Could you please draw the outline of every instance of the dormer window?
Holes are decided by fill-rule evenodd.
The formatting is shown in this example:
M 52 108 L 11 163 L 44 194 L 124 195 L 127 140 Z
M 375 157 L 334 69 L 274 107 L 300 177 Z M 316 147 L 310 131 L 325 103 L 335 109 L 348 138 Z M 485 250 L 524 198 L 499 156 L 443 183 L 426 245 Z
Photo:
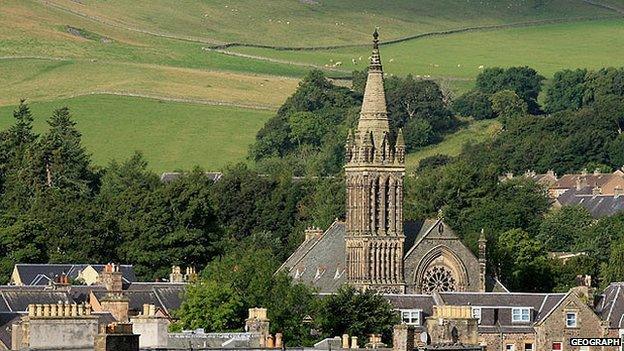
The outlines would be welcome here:
M 523 307 L 519 308 L 512 308 L 512 322 L 515 323 L 526 323 L 530 322 L 530 308 L 526 307 Z
M 419 326 L 420 324 L 420 320 L 421 310 L 417 309 L 402 309 L 404 310 L 400 310 L 402 322 L 408 325 L 414 325 Z
M 566 328 L 576 328 L 577 326 L 577 313 L 575 312 L 566 312 L 565 316 L 565 320 Z

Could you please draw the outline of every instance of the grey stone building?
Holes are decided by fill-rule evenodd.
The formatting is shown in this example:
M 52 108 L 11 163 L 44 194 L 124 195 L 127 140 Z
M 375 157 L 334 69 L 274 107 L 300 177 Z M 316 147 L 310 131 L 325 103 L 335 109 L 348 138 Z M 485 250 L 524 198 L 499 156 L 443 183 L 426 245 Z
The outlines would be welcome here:
M 405 170 L 405 147 L 401 129 L 397 134 L 395 142 L 391 140 L 384 88 L 384 76 L 378 44 L 378 35 L 375 30 L 370 66 L 357 130 L 349 133 L 346 145 L 346 161 L 345 170 L 347 197 L 345 221 L 335 221 L 325 232 L 314 227 L 306 231 L 306 239 L 278 270 L 286 272 L 296 280 L 315 287 L 322 293 L 333 292 L 344 283 L 363 289 L 371 289 L 385 293 L 431 293 L 439 291 L 467 291 L 506 290 L 498 283 L 485 276 L 485 238 L 480 241 L 480 258 L 475 256 L 440 218 L 413 222 L 403 220 L 403 182 Z

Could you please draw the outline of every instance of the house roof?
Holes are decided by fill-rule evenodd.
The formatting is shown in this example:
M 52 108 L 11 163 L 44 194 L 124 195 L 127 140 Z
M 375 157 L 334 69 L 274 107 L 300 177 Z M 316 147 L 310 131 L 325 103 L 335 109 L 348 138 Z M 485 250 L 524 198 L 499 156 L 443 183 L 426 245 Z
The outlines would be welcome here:
M 72 279 L 76 279 L 83 270 L 90 266 L 99 272 L 103 271 L 105 264 L 16 264 L 14 268 L 17 272 L 23 285 L 47 285 L 51 282 L 53 282 L 55 277 L 60 275 L 65 274 Z M 122 273 L 124 281 L 128 283 L 136 281 L 136 276 L 132 265 L 119 265 L 119 268 Z
M 596 306 L 596 310 L 602 320 L 607 321 L 610 328 L 620 328 L 624 327 L 624 283 L 620 282 L 615 283 L 611 283 L 599 297 Z
M 0 312 L 0 342 L 5 346 L 7 350 L 11 349 L 12 331 L 12 324 L 17 322 L 21 319 L 22 314 L 14 312 Z
M 580 190 L 571 189 L 559 196 L 556 201 L 562 206 L 568 206 L 579 205 L 587 209 L 593 218 L 600 218 L 614 215 L 620 212 L 624 211 L 624 195 L 593 195 L 590 188 L 584 188 Z

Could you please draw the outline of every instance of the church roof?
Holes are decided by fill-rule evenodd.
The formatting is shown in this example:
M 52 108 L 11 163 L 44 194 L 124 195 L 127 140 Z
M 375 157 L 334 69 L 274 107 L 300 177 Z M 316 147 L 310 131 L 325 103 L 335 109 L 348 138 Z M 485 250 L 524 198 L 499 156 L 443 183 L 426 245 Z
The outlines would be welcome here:
M 340 286 L 346 282 L 345 269 L 345 237 L 346 231 L 344 222 L 336 221 L 321 235 L 306 239 L 287 260 L 283 263 L 277 272 L 284 272 L 291 276 L 295 281 L 307 284 L 317 289 L 319 293 L 328 293 L 335 292 Z M 423 221 L 404 221 L 404 228 L 405 242 L 404 249 L 404 256 L 442 220 L 436 219 L 428 219 Z
M 326 293 L 335 292 L 340 286 L 346 282 L 345 269 L 345 226 L 344 222 L 336 221 L 322 234 L 318 237 L 308 238 L 284 263 L 277 272 L 285 272 L 295 279 L 296 282 L 300 282 L 312 286 L 317 289 L 319 293 Z

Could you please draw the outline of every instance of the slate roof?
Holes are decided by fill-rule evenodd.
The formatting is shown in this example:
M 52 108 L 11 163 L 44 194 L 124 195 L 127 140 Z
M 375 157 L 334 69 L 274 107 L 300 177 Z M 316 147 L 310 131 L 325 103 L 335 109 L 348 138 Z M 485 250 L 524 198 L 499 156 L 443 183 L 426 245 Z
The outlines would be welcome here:
M 153 283 L 146 282 L 142 283 L 132 283 L 127 290 L 124 290 L 124 294 L 129 300 L 129 310 L 136 312 L 140 312 L 145 304 L 152 304 L 161 309 L 170 315 L 175 310 L 179 308 L 182 302 L 182 296 L 186 288 L 186 283 L 161 283 L 157 282 Z M 98 300 L 104 298 L 107 292 L 102 289 L 97 289 L 92 292 Z
M 321 235 L 306 239 L 282 265 L 276 272 L 287 272 L 294 280 L 316 288 L 319 293 L 328 293 L 335 292 L 340 286 L 346 282 L 345 269 L 345 237 L 346 231 L 344 222 L 336 221 Z M 425 237 L 425 235 L 441 221 L 440 219 L 429 219 L 422 221 L 404 221 L 404 228 L 405 241 L 404 248 L 404 256 Z M 490 286 L 495 286 L 497 282 L 493 282 Z
M 5 345 L 6 349 L 10 350 L 12 345 L 11 346 L 12 334 L 12 324 L 19 321 L 22 314 L 17 313 L 13 312 L 0 312 L 0 342 Z
M 587 187 L 580 190 L 572 189 L 568 190 L 557 198 L 558 205 L 565 206 L 579 205 L 587 209 L 593 218 L 600 218 L 614 215 L 620 212 L 624 211 L 624 195 L 593 195 L 590 188 Z
M 345 269 L 345 222 L 336 221 L 319 237 L 308 238 L 283 264 L 278 271 L 286 272 L 297 281 L 317 288 L 318 292 L 323 293 L 333 292 L 346 282 Z
M 617 283 L 611 283 L 599 297 L 596 306 L 596 311 L 602 319 L 608 322 L 610 328 L 620 328 L 624 327 L 624 283 L 619 282 Z
M 0 287 L 0 299 L 3 302 L 0 306 L 0 312 L 26 312 L 29 304 L 55 304 L 59 302 L 67 302 L 71 303 L 75 302 L 67 290 L 49 290 L 40 288 L 38 289 L 5 289 L 5 287 Z
M 54 280 L 55 276 L 65 274 L 73 279 L 77 279 L 81 271 L 90 266 L 99 272 L 103 271 L 105 264 L 16 264 L 15 267 L 19 275 L 21 280 L 24 285 L 47 285 Z M 136 281 L 136 277 L 132 265 L 120 265 L 120 271 L 122 272 L 124 281 L 128 283 Z

